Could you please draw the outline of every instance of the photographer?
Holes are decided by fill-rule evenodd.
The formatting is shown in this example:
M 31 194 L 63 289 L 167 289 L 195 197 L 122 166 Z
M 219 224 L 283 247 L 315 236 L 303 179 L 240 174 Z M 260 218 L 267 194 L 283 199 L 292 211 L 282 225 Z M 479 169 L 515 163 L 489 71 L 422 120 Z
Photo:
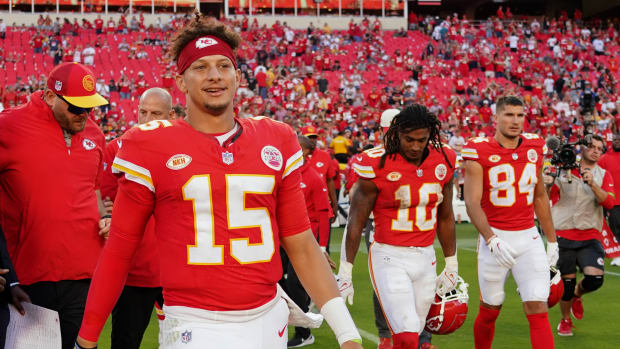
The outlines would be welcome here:
M 564 284 L 564 292 L 561 303 L 562 319 L 558 327 L 558 336 L 572 336 L 571 312 L 576 319 L 582 319 L 584 311 L 581 296 L 602 287 L 604 268 L 604 249 L 597 238 L 603 226 L 603 207 L 610 209 L 614 204 L 613 180 L 610 174 L 596 164 L 603 152 L 603 139 L 597 135 L 587 135 L 583 143 L 582 157 L 575 169 L 561 170 L 555 178 L 543 174 L 543 180 L 550 191 L 550 198 L 555 203 L 551 210 L 559 246 L 559 257 L 558 264 Z M 576 268 L 577 264 L 585 277 L 577 284 L 576 280 Z

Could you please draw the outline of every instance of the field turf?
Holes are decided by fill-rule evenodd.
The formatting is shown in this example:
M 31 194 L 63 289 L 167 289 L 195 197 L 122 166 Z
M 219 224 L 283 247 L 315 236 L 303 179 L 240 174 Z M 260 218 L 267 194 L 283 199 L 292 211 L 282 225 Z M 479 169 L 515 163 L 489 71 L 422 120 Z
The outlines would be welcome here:
M 583 320 L 573 320 L 575 327 L 573 337 L 558 337 L 556 328 L 560 318 L 559 306 L 551 308 L 549 315 L 557 349 L 590 348 L 605 349 L 620 348 L 620 267 L 610 266 L 607 259 L 604 286 L 594 293 L 584 296 L 585 314 Z M 433 343 L 441 349 L 448 348 L 473 348 L 473 323 L 478 311 L 479 297 L 476 268 L 476 250 L 477 233 L 471 224 L 457 224 L 459 270 L 460 274 L 469 285 L 469 312 L 465 324 L 453 334 L 433 337 Z M 506 300 L 497 322 L 493 348 L 506 349 L 515 349 L 530 348 L 529 333 L 527 320 L 522 310 L 520 299 L 516 291 L 516 285 L 510 276 L 506 284 Z M 372 288 L 368 276 L 366 247 L 362 244 L 357 256 L 354 269 L 354 284 L 355 290 L 354 305 L 349 307 L 355 322 L 362 334 L 364 348 L 376 348 L 377 335 L 372 308 Z M 316 340 L 314 344 L 306 348 L 338 348 L 337 341 L 325 322 L 322 327 L 312 332 Z M 141 349 L 157 349 L 157 336 L 158 326 L 154 313 L 142 343 Z M 339 261 L 340 244 L 343 228 L 334 230 L 331 242 L 332 259 Z M 101 336 L 99 348 L 104 349 L 110 348 L 110 321 L 108 321 Z M 442 250 L 436 242 L 436 249 L 438 262 L 437 271 L 441 271 L 443 267 Z M 293 331 L 289 329 L 289 338 L 293 336 Z

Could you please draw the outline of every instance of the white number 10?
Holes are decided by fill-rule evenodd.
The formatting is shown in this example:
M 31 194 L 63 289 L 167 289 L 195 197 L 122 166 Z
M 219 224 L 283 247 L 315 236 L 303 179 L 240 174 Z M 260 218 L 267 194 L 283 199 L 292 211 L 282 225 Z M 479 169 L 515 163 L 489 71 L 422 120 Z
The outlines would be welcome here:
M 424 183 L 419 190 L 419 201 L 415 211 L 415 225 L 419 231 L 427 231 L 435 228 L 437 207 L 443 201 L 442 188 L 439 183 Z M 400 207 L 397 212 L 397 219 L 392 219 L 392 230 L 405 231 L 413 231 L 413 221 L 409 220 L 409 214 L 411 203 L 411 190 L 410 185 L 402 185 L 394 192 L 395 200 L 400 201 Z M 428 217 L 427 210 L 430 200 L 430 196 L 434 194 L 438 196 L 437 201 L 431 206 L 430 217 Z
M 242 238 L 230 239 L 230 255 L 241 264 L 261 263 L 270 261 L 275 251 L 270 215 L 266 207 L 245 208 L 245 194 L 272 194 L 276 180 L 273 176 L 247 175 L 228 175 L 226 177 L 226 199 L 228 229 L 255 228 L 260 228 L 261 236 L 261 243 L 250 243 L 248 238 Z M 210 175 L 196 175 L 189 179 L 183 187 L 183 199 L 193 201 L 195 238 L 195 245 L 188 245 L 188 264 L 205 265 L 220 265 L 224 263 L 224 245 L 216 245 Z

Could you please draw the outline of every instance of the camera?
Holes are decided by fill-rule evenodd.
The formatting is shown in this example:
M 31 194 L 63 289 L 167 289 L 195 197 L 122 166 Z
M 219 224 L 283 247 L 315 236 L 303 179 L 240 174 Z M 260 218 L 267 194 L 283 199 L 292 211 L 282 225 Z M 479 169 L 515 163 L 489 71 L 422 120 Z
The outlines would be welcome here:
M 546 143 L 548 148 L 553 151 L 553 155 L 550 161 L 551 165 L 555 166 L 559 170 L 569 170 L 579 168 L 579 165 L 577 161 L 577 154 L 576 145 L 587 145 L 586 141 L 582 139 L 572 143 L 567 142 L 563 143 L 556 137 L 553 136 L 546 139 Z

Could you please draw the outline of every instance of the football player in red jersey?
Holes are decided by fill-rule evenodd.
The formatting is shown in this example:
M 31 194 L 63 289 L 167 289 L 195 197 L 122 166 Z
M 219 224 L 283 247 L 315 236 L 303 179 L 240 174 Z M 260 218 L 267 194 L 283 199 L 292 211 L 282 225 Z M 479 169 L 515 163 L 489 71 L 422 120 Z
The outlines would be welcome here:
M 111 349 L 138 349 L 145 331 L 149 323 L 154 305 L 156 301 L 161 303 L 162 295 L 159 278 L 160 273 L 157 252 L 157 243 L 155 236 L 154 222 L 152 218 L 147 225 L 146 230 L 132 261 L 123 290 L 112 312 Z M 155 120 L 169 120 L 174 118 L 174 112 L 172 108 L 172 98 L 166 90 L 161 88 L 152 88 L 147 90 L 141 95 L 138 108 L 138 124 L 142 125 Z M 123 137 L 110 141 L 106 146 L 104 153 L 104 170 L 101 182 L 101 194 L 111 206 L 116 197 L 119 178 L 114 175 L 112 165 L 115 157 L 122 145 Z
M 302 162 L 302 153 L 293 130 L 287 125 L 264 117 L 241 119 L 235 118 L 233 100 L 240 81 L 234 53 L 241 39 L 232 29 L 214 20 L 205 20 L 198 14 L 172 41 L 171 54 L 177 63 L 177 87 L 186 94 L 187 118 L 172 121 L 158 120 L 134 128 L 128 132 L 114 161 L 114 168 L 123 173 L 114 206 L 111 233 L 98 264 L 89 293 L 84 319 L 76 345 L 83 348 L 93 348 L 104 324 L 120 292 L 134 253 L 141 239 L 149 217 L 154 214 L 164 300 L 163 348 L 286 348 L 289 307 L 276 286 L 282 272 L 278 246 L 284 247 L 302 283 L 333 330 L 341 348 L 361 348 L 361 338 L 338 291 L 328 265 L 311 232 L 300 187 L 299 168 Z
M 374 241 L 369 250 L 369 267 L 372 283 L 392 333 L 393 348 L 418 348 L 419 334 L 424 328 L 428 311 L 437 291 L 446 294 L 454 289 L 458 275 L 458 265 L 456 255 L 455 225 L 451 201 L 453 188 L 452 177 L 456 155 L 452 150 L 443 147 L 440 142 L 440 121 L 425 107 L 417 104 L 408 107 L 395 116 L 385 136 L 385 146 L 366 151 L 361 161 L 353 165 L 359 178 L 354 186 L 346 237 L 346 261 L 341 260 L 339 275 L 339 284 L 342 296 L 352 299 L 353 289 L 351 278 L 354 259 L 358 249 L 362 231 L 372 210 L 374 215 L 375 227 Z M 436 261 L 433 242 L 437 232 L 446 260 L 446 269 L 437 278 Z
M 494 137 L 480 137 L 471 139 L 463 146 L 462 155 L 465 161 L 465 178 L 464 189 L 467 212 L 480 234 L 478 250 L 478 274 L 481 297 L 479 312 L 474 324 L 475 349 L 491 348 L 496 320 L 504 300 L 504 283 L 510 270 L 516 281 L 530 327 L 530 339 L 534 349 L 553 348 L 554 344 L 547 312 L 547 301 L 550 287 L 549 266 L 557 264 L 558 250 L 555 232 L 550 212 L 549 199 L 542 180 L 542 172 L 544 140 L 537 135 L 522 133 L 525 114 L 522 100 L 514 96 L 504 96 L 497 101 L 495 118 L 497 130 Z M 534 221 L 535 212 L 547 240 L 547 255 Z

